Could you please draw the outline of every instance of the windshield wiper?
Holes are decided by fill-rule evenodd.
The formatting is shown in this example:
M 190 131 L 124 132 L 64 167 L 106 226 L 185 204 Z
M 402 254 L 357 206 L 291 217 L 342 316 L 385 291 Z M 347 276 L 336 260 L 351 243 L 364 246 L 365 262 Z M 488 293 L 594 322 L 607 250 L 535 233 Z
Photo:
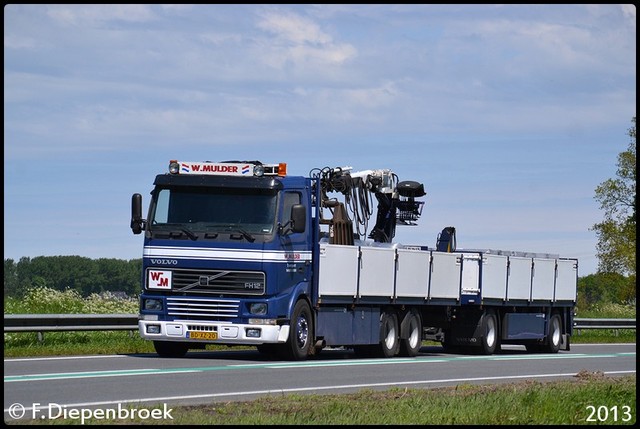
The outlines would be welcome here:
M 235 231 L 239 232 L 242 236 L 250 242 L 252 243 L 255 241 L 255 237 L 251 234 L 245 230 L 241 228 L 237 227 L 233 227 L 232 230 Z
M 190 238 L 194 241 L 198 240 L 198 236 L 193 232 L 187 228 L 181 228 L 180 230 L 183 232 Z
M 212 224 L 211 226 L 215 228 L 217 231 L 231 233 L 236 232 L 241 234 L 243 238 L 252 243 L 257 239 L 249 232 L 242 228 L 236 224 Z

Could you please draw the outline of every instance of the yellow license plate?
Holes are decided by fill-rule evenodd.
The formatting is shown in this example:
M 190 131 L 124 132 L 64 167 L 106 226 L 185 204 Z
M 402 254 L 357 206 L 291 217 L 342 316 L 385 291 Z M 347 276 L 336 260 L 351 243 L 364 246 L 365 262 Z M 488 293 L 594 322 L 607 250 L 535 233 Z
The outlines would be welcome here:
M 206 340 L 217 340 L 218 336 L 217 332 L 204 332 L 190 331 L 188 332 L 187 333 L 187 338 L 191 339 Z

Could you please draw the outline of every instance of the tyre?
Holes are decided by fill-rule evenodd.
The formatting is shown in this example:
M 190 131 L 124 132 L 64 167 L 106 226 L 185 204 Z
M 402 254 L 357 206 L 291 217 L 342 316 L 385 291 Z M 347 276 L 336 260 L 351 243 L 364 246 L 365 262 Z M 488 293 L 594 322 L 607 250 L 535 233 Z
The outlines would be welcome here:
M 412 357 L 417 356 L 422 345 L 422 329 L 420 315 L 414 311 L 409 311 L 406 315 L 401 325 L 403 330 L 401 335 L 400 346 L 400 356 Z
M 290 326 L 289 337 L 287 341 L 282 347 L 282 354 L 285 359 L 294 360 L 303 360 L 307 358 L 310 353 L 312 347 L 314 347 L 314 335 L 313 322 L 311 310 L 307 302 L 303 298 L 296 303 L 291 319 Z
M 389 358 L 398 354 L 400 345 L 399 338 L 399 329 L 398 320 L 396 314 L 392 312 L 384 312 L 381 317 L 380 336 L 380 342 L 377 347 L 377 353 L 380 357 Z
M 497 317 L 493 310 L 487 310 L 483 315 L 480 322 L 481 327 L 480 350 L 482 354 L 487 355 L 494 354 L 499 348 L 499 335 Z
M 543 352 L 552 353 L 557 353 L 560 349 L 562 338 L 562 322 L 561 318 L 558 314 L 554 314 L 550 317 L 545 344 L 541 348 Z
M 188 344 L 184 343 L 177 342 L 163 341 L 153 341 L 154 347 L 157 353 L 160 357 L 171 358 L 179 358 L 185 356 L 189 348 Z

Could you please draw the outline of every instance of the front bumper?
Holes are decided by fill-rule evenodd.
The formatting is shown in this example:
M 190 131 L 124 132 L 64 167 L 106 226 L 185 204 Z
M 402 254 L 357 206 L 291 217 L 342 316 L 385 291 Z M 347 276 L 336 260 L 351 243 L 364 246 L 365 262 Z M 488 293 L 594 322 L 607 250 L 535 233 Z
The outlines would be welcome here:
M 256 345 L 270 343 L 285 343 L 289 336 L 289 325 L 278 325 L 238 324 L 225 322 L 177 321 L 139 320 L 138 324 L 140 336 L 145 339 L 151 340 L 192 342 L 218 344 L 241 345 Z

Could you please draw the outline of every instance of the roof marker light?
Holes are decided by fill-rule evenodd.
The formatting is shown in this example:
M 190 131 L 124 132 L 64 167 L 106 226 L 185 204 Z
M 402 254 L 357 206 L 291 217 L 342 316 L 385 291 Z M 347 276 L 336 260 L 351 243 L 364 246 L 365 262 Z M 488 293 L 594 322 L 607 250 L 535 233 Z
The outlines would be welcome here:
M 179 172 L 179 166 L 180 168 L 178 161 L 174 160 L 171 160 L 169 166 L 169 173 L 172 174 L 178 174 Z

